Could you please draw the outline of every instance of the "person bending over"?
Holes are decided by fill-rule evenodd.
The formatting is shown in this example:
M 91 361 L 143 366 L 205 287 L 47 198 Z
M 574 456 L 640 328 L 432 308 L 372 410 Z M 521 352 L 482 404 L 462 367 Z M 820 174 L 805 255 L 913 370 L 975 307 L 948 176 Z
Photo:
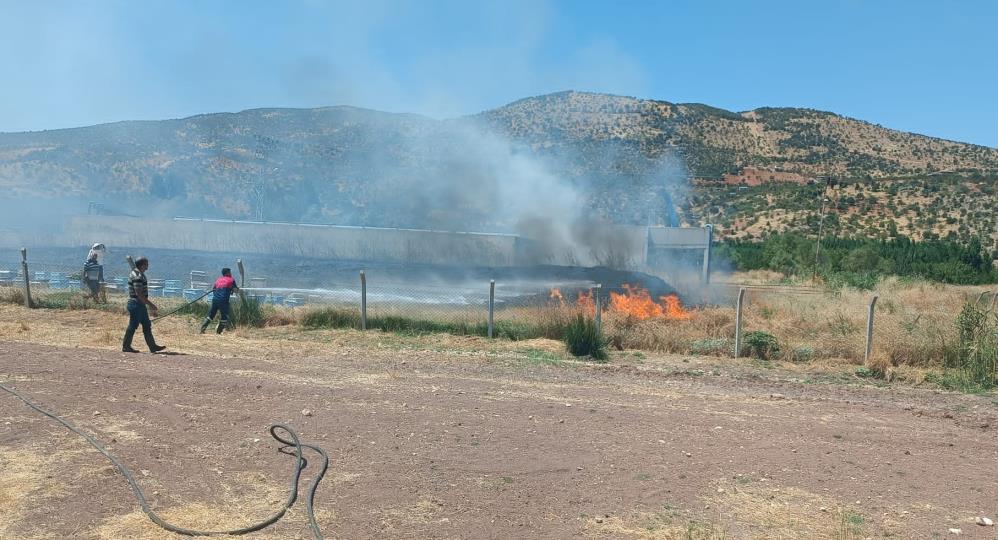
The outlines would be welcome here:
M 200 332 L 204 333 L 214 318 L 216 313 L 220 313 L 220 318 L 219 323 L 216 329 L 216 334 L 221 334 L 225 328 L 231 325 L 231 320 L 230 299 L 233 292 L 239 291 L 234 279 L 229 268 L 222 268 L 221 275 L 216 281 L 213 286 L 211 307 L 208 315 L 201 327 Z

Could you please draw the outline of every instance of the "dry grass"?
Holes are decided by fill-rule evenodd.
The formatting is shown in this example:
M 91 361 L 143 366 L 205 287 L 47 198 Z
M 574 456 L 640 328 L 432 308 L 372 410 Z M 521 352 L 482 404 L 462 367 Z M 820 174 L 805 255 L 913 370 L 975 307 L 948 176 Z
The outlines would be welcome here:
M 772 538 L 806 538 L 820 540 L 858 540 L 866 537 L 867 519 L 860 513 L 829 498 L 792 487 L 780 487 L 748 478 L 740 478 L 738 482 L 723 481 L 712 487 L 710 492 L 699 497 L 704 504 L 702 511 L 683 510 L 668 506 L 655 510 L 637 510 L 626 515 L 587 519 L 584 529 L 587 536 L 597 538 L 633 538 L 655 540 L 719 540 L 731 538 L 767 539 Z
M 907 282 L 890 279 L 884 281 L 872 292 L 845 289 L 818 294 L 803 294 L 749 289 L 746 295 L 743 328 L 745 332 L 759 330 L 774 335 L 780 344 L 780 359 L 786 361 L 804 361 L 823 358 L 838 359 L 860 365 L 864 361 L 867 306 L 873 294 L 879 295 L 875 318 L 873 368 L 885 374 L 894 366 L 939 367 L 951 355 L 958 341 L 955 319 L 966 301 L 977 297 L 984 288 L 935 284 L 921 281 Z M 656 319 L 641 321 L 614 314 L 604 316 L 605 327 L 615 344 L 622 348 L 651 350 L 684 354 L 699 353 L 730 354 L 733 350 L 735 315 L 733 307 L 710 307 L 693 310 L 690 320 Z
M 156 511 L 165 521 L 183 527 L 200 530 L 222 530 L 243 527 L 272 515 L 285 501 L 287 494 L 284 486 L 273 485 L 258 474 L 242 474 L 236 478 L 241 495 L 230 497 L 212 504 L 195 503 L 176 506 Z M 97 526 L 90 534 L 97 538 L 106 539 L 152 540 L 186 538 L 166 531 L 153 524 L 140 509 L 127 514 L 110 517 Z M 303 503 L 300 499 L 287 513 L 280 522 L 257 533 L 253 533 L 250 537 L 265 539 L 310 538 Z M 325 526 L 326 532 L 330 533 L 330 526 L 334 521 L 334 513 L 319 509 L 315 514 L 321 528 Z M 234 485 L 225 491 L 230 494 L 237 492 Z
M 773 335 L 779 344 L 778 360 L 793 362 L 832 359 L 858 365 L 864 360 L 867 305 L 872 294 L 880 295 L 876 310 L 874 353 L 868 369 L 883 377 L 900 372 L 896 367 L 937 368 L 953 355 L 959 339 L 953 322 L 966 300 L 976 298 L 985 287 L 967 287 L 887 279 L 872 292 L 847 289 L 806 294 L 765 289 L 748 289 L 742 325 L 745 332 L 760 331 Z M 728 357 L 733 351 L 735 314 L 732 306 L 694 308 L 688 320 L 654 319 L 640 321 L 619 313 L 605 312 L 603 329 L 614 348 Z M 78 322 L 81 316 L 95 324 L 81 331 L 71 328 L 60 329 L 61 337 L 54 329 L 41 326 L 27 319 L 0 321 L 0 338 L 64 344 L 70 342 L 109 348 L 117 344 L 124 321 L 115 304 L 101 310 L 71 313 L 61 310 L 43 310 L 49 320 Z M 522 340 L 536 338 L 560 339 L 578 310 L 570 305 L 498 308 L 495 317 L 498 335 Z M 410 308 L 372 307 L 368 317 L 396 317 L 445 323 L 439 327 L 446 331 L 446 323 L 484 323 L 485 312 L 480 308 L 464 308 L 421 312 L 417 305 Z M 264 324 L 269 332 L 283 326 L 292 334 L 299 332 L 306 309 L 269 308 Z M 186 343 L 192 322 L 180 315 L 156 323 L 156 335 L 180 333 Z M 775 277 L 764 272 L 737 277 L 751 283 L 762 283 Z M 172 309 L 171 300 L 164 300 L 162 310 Z M 386 339 L 379 331 L 376 340 Z
M 20 522 L 21 518 L 28 509 L 45 501 L 64 496 L 68 492 L 64 484 L 50 481 L 51 469 L 58 462 L 64 461 L 81 452 L 74 444 L 72 448 L 52 451 L 37 448 L 21 449 L 0 446 L 0 538 L 10 538 L 15 537 L 11 528 Z
M 754 538 L 809 538 L 817 540 L 853 540 L 868 537 L 864 533 L 867 518 L 858 511 L 828 497 L 815 494 L 798 488 L 773 486 L 766 483 L 743 478 L 747 483 L 733 482 L 723 482 L 709 499 L 730 526 L 733 532 L 737 530 L 737 537 Z
M 22 290 L 18 288 L 6 287 L 0 287 L 0 303 L 24 305 L 24 294 Z

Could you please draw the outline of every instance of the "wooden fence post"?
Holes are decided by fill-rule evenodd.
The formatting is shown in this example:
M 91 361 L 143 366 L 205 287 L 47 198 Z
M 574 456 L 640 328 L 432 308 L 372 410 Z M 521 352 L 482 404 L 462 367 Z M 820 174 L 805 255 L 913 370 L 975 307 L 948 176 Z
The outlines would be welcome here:
M 360 272 L 361 290 L 361 330 L 367 330 L 367 290 L 365 273 L 362 269 Z
M 27 262 L 26 248 L 21 248 L 22 268 L 25 292 L 24 293 L 24 297 L 25 307 L 29 308 L 33 308 L 33 302 L 31 298 L 30 287 L 30 280 Z
M 993 294 L 992 299 L 989 307 L 989 311 L 994 310 L 996 306 L 997 303 L 998 305 L 998 290 L 997 290 L 993 292 Z
M 237 267 L 241 277 L 240 284 L 240 288 L 245 288 L 245 271 L 243 262 L 241 258 L 238 258 L 236 262 L 237 262 Z
M 734 357 L 736 358 L 740 357 L 742 336 L 742 318 L 743 304 L 745 292 L 745 288 L 743 287 L 739 289 L 736 306 L 735 334 Z
M 866 344 L 864 362 L 868 363 L 871 355 L 873 343 L 874 318 L 875 316 L 875 306 L 878 299 L 878 295 L 874 295 L 871 300 L 868 307 L 868 316 L 866 338 Z
M 495 281 L 493 278 L 490 282 L 490 288 L 488 304 L 488 338 L 491 339 L 494 337 L 494 312 L 495 290 Z
M 131 255 L 126 255 L 126 260 L 131 270 L 134 271 L 136 268 L 136 266 L 133 259 Z

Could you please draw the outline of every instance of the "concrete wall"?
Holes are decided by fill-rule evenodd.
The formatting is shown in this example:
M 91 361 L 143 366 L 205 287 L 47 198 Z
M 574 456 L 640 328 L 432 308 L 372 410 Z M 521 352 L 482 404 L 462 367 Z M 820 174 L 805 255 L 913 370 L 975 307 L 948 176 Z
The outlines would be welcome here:
M 647 229 L 649 242 L 652 248 L 678 249 L 704 249 L 710 240 L 710 236 L 707 228 L 696 227 L 692 228 L 668 227 L 650 227 Z
M 601 225 L 585 232 L 585 246 L 570 246 L 507 234 L 459 232 L 260 222 L 188 219 L 146 219 L 129 217 L 88 215 L 71 218 L 65 232 L 60 234 L 0 231 L 0 247 L 11 248 L 42 246 L 79 247 L 99 242 L 118 247 L 142 247 L 184 250 L 274 254 L 319 258 L 475 266 L 513 266 L 543 264 L 574 266 L 603 266 L 619 269 L 646 269 L 649 263 L 664 267 L 673 265 L 676 249 L 704 249 L 709 238 L 706 229 Z
M 417 230 L 206 220 L 157 220 L 121 217 L 81 216 L 72 219 L 67 235 L 71 245 L 85 245 L 97 241 L 116 246 L 129 247 L 155 247 L 167 249 L 281 254 L 307 257 L 435 264 L 451 264 L 493 266 L 511 266 L 515 263 L 516 237 L 512 235 Z

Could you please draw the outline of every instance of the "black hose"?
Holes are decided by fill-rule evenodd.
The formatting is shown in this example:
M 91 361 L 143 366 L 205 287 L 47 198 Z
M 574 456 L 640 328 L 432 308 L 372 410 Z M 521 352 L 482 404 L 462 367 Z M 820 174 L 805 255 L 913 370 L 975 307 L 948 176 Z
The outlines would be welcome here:
M 188 536 L 240 535 L 261 530 L 279 521 L 297 499 L 300 476 L 307 464 L 302 454 L 302 448 L 308 448 L 320 454 L 323 459 L 322 467 L 312 480 L 306 502 L 306 514 L 315 540 L 322 540 L 323 536 L 314 516 L 314 499 L 317 488 L 328 468 L 329 457 L 321 447 L 301 442 L 297 434 L 291 427 L 281 424 L 270 425 L 270 432 L 273 438 L 284 445 L 279 451 L 296 457 L 296 467 L 291 477 L 288 498 L 282 507 L 272 516 L 258 523 L 237 529 L 222 531 L 202 531 L 183 528 L 166 522 L 151 509 L 143 493 L 129 469 L 108 451 L 92 436 L 84 432 L 68 421 L 34 403 L 28 398 L 10 387 L 0 384 L 0 389 L 12 394 L 34 410 L 58 422 L 74 433 L 78 434 L 110 461 L 127 480 L 144 513 L 157 525 L 166 530 Z M 285 438 L 278 434 L 278 430 L 285 431 L 289 438 Z M 290 447 L 294 449 L 293 455 L 287 451 Z
M 174 314 L 187 307 L 195 303 L 213 292 L 213 290 L 209 290 L 197 298 L 194 299 L 165 314 L 156 317 L 150 320 L 152 321 L 156 321 L 158 320 Z

